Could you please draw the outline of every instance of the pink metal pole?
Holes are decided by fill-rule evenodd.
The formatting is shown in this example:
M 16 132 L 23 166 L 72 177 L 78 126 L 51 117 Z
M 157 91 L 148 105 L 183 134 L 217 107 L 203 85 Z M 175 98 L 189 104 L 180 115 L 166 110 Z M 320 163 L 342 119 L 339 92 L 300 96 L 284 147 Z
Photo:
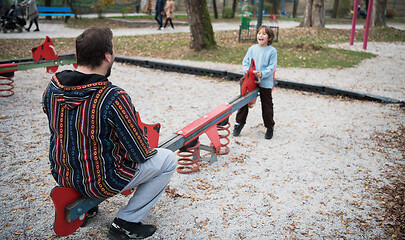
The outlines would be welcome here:
M 352 22 L 352 26 L 350 40 L 350 45 L 353 45 L 355 32 L 355 28 L 357 17 L 357 12 L 358 4 L 359 0 L 354 0 L 353 15 Z
M 366 23 L 364 35 L 363 42 L 363 50 L 367 49 L 367 44 L 369 32 L 369 27 L 372 13 L 373 1 L 374 0 L 369 0 L 368 8 L 367 13 Z

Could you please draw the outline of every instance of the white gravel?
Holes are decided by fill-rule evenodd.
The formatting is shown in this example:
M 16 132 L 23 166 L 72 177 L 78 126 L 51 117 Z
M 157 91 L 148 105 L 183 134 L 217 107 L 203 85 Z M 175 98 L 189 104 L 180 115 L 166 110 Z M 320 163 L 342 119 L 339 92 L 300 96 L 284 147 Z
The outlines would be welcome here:
M 210 165 L 205 162 L 210 156 L 202 150 L 204 164 L 199 172 L 186 175 L 175 173 L 169 185 L 175 194 L 163 194 L 145 222 L 157 224 L 158 230 L 151 239 L 343 239 L 379 239 L 386 237 L 380 225 L 379 218 L 383 210 L 373 190 L 389 182 L 383 172 L 396 161 L 403 161 L 401 153 L 396 149 L 388 148 L 382 149 L 373 137 L 381 133 L 394 132 L 405 122 L 404 110 L 394 105 L 340 98 L 276 88 L 274 92 L 275 131 L 273 140 L 265 140 L 259 100 L 250 113 L 247 124 L 238 138 L 230 136 L 230 154 L 219 156 L 217 162 Z M 54 210 L 49 194 L 55 183 L 51 176 L 47 157 L 49 136 L 47 122 L 41 106 L 41 96 L 51 76 L 42 69 L 35 69 L 15 73 L 15 96 L 0 99 L 0 239 L 50 239 L 57 238 L 52 229 Z M 173 133 L 214 108 L 235 98 L 239 94 L 238 83 L 119 64 L 115 64 L 110 80 L 125 89 L 130 95 L 144 122 L 160 122 L 162 126 L 160 140 L 164 140 Z M 380 55 L 353 68 L 340 70 L 330 69 L 277 69 L 277 78 L 328 85 L 400 99 L 404 99 L 405 73 L 404 63 L 405 45 L 396 43 L 371 43 L 368 50 Z M 116 196 L 100 204 L 100 214 L 85 228 L 81 228 L 72 235 L 61 239 L 106 239 L 108 228 L 118 209 L 126 203 L 128 197 Z M 240 66 L 212 63 L 195 63 L 188 61 L 175 61 L 175 63 L 195 65 L 230 71 L 240 71 Z M 207 137 L 201 137 L 202 144 L 209 144 Z M 357 49 L 361 48 L 360 42 L 351 48 Z M 232 128 L 235 120 L 232 114 L 231 120 Z

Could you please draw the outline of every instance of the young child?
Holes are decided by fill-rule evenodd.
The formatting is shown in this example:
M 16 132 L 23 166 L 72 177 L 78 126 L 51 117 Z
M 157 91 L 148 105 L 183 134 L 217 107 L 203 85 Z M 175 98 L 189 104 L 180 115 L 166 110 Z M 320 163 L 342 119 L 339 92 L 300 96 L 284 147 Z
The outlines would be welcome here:
M 257 40 L 258 44 L 251 46 L 248 50 L 242 62 L 243 69 L 245 73 L 249 70 L 252 58 L 254 60 L 256 68 L 255 74 L 259 82 L 259 92 L 262 108 L 262 115 L 265 127 L 267 128 L 265 135 L 265 139 L 271 139 L 273 136 L 273 131 L 275 123 L 273 117 L 273 112 L 272 89 L 274 86 L 273 72 L 275 71 L 277 64 L 277 50 L 271 45 L 274 38 L 274 33 L 270 27 L 266 26 L 262 26 L 258 29 L 257 36 Z M 233 136 L 239 136 L 242 129 L 245 125 L 249 109 L 248 105 L 246 105 L 239 109 L 236 116 L 236 123 L 233 132 Z

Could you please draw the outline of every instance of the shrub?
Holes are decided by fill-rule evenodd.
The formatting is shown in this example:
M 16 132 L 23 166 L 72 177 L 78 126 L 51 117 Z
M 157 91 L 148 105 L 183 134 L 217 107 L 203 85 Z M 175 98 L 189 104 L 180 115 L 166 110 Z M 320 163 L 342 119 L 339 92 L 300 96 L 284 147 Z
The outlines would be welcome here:
M 387 9 L 386 12 L 386 16 L 388 19 L 392 19 L 397 16 L 397 12 L 393 9 Z
M 348 0 L 340 0 L 339 3 L 337 11 L 337 15 L 340 19 L 341 18 L 347 17 L 351 10 L 353 10 L 352 3 L 352 1 Z
M 263 6 L 263 10 L 265 10 L 268 14 L 272 13 L 271 10 L 272 12 L 273 5 L 271 3 L 265 2 L 264 2 Z
M 233 12 L 232 7 L 226 6 L 223 9 L 222 13 L 222 17 L 225 18 L 232 18 L 233 16 Z

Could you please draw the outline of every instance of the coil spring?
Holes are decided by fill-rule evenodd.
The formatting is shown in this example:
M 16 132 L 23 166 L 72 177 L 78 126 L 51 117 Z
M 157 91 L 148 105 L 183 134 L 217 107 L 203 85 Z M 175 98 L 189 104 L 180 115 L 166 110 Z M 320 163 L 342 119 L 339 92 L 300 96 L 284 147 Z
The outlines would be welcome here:
M 13 86 L 14 80 L 12 79 L 14 75 L 10 77 L 6 77 L 0 76 L 0 97 L 8 97 L 14 95 L 14 92 L 11 90 L 15 87 Z
M 186 174 L 195 172 L 199 170 L 200 152 L 200 143 L 201 142 L 197 141 L 196 145 L 188 148 L 184 151 L 179 150 L 177 153 L 178 157 L 179 155 L 177 171 L 179 173 Z
M 230 129 L 230 124 L 229 121 L 226 125 L 220 126 L 222 125 L 217 125 L 217 129 L 218 133 L 221 143 L 221 148 L 218 154 L 216 155 L 224 155 L 229 153 L 230 149 L 228 145 L 230 142 L 229 138 L 230 132 L 229 127 Z

